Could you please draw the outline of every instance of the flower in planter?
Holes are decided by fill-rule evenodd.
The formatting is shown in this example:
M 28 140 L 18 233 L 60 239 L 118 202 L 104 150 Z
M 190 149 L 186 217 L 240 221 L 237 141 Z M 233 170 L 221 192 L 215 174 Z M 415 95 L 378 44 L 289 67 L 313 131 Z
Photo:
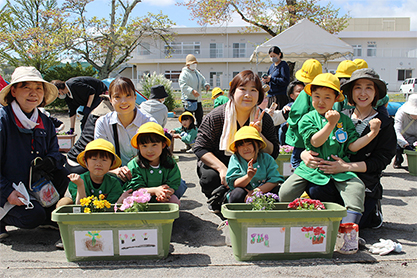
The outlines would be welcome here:
M 415 151 L 417 151 L 417 142 L 416 140 L 413 144 L 414 150 Z
M 280 147 L 279 154 L 292 154 L 294 147 L 292 146 L 287 145 L 283 145 L 281 146 Z
M 247 198 L 246 203 L 252 205 L 252 210 L 271 210 L 275 207 L 274 203 L 279 201 L 279 197 L 275 194 L 270 192 L 264 194 L 260 191 L 258 190 L 254 190 L 254 192 L 251 196 Z
M 123 202 L 122 206 L 120 208 L 121 211 L 130 212 L 135 212 L 146 211 L 148 208 L 148 203 L 151 199 L 151 195 L 148 193 L 146 189 L 142 188 L 138 190 L 133 192 L 132 195 L 124 199 Z M 117 209 L 115 206 L 115 213 Z
M 289 203 L 288 208 L 291 208 L 299 210 L 324 210 L 325 208 L 325 206 L 318 200 L 309 199 L 305 198 L 298 198 L 293 201 L 294 202 Z
M 87 197 L 81 199 L 80 202 L 81 206 L 84 208 L 83 213 L 100 212 L 105 211 L 106 208 L 110 208 L 111 204 L 106 200 L 105 201 L 105 196 L 104 194 L 100 194 L 98 198 L 94 195 Z

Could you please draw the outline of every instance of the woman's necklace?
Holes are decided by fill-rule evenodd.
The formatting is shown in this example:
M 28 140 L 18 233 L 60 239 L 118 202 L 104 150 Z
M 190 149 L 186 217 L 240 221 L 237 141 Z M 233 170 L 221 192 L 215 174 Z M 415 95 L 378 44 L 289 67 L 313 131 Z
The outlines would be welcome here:
M 356 108 L 355 109 L 357 112 L 357 117 L 356 117 L 358 122 L 356 123 L 360 125 L 362 122 L 363 121 L 369 117 L 374 111 L 374 109 L 371 109 L 370 113 L 365 117 L 362 118 L 361 116 L 361 112 Z

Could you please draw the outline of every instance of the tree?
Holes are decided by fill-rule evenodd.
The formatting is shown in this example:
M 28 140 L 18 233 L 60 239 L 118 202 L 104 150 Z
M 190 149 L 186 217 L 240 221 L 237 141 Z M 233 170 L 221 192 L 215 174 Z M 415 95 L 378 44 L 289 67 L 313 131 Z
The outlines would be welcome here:
M 144 40 L 150 38 L 155 39 L 160 38 L 166 43 L 170 40 L 171 34 L 169 29 L 173 24 L 166 15 L 149 13 L 146 17 L 129 19 L 132 11 L 141 0 L 111 0 L 110 6 L 111 10 L 109 19 L 99 19 L 95 17 L 88 19 L 86 15 L 87 4 L 93 0 L 65 0 L 63 8 L 77 17 L 70 25 L 64 39 L 66 48 L 76 55 L 83 59 L 93 66 L 98 72 L 98 78 L 103 79 L 108 77 L 109 73 L 125 62 L 136 48 L 141 45 Z
M 57 0 L 16 0 L 14 5 L 8 0 L 5 5 L 0 11 L 0 59 L 7 61 L 14 67 L 23 66 L 33 66 L 43 73 L 52 66 L 59 64 L 59 57 L 63 50 L 58 31 L 62 26 L 65 19 L 65 15 L 61 13 L 57 6 Z
M 250 24 L 248 31 L 259 28 L 265 31 L 273 37 L 277 35 L 289 27 L 295 24 L 300 19 L 307 18 L 330 33 L 336 33 L 344 29 L 347 25 L 349 17 L 348 15 L 339 16 L 339 9 L 334 9 L 333 5 L 329 2 L 324 8 L 317 4 L 318 0 L 226 0 L 187 0 L 179 4 L 187 7 L 191 12 L 192 18 L 197 18 L 200 25 L 222 24 L 230 20 L 233 13 L 237 13 L 246 22 Z

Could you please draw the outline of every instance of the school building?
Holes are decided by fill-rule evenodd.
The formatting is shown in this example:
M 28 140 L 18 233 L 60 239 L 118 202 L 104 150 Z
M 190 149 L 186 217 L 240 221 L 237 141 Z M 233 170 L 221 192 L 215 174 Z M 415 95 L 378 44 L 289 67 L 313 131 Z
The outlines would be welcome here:
M 246 69 L 257 70 L 259 75 L 267 71 L 271 63 L 268 58 L 258 65 L 248 62 L 256 47 L 272 37 L 264 31 L 246 33 L 244 27 L 180 27 L 171 29 L 175 32 L 174 39 L 168 47 L 163 41 L 150 41 L 145 43 L 134 52 L 131 59 L 118 70 L 118 74 L 132 79 L 140 90 L 139 83 L 142 75 L 151 73 L 164 74 L 166 78 L 170 79 L 174 89 L 179 89 L 178 80 L 182 68 L 185 64 L 185 57 L 189 54 L 195 55 L 198 62 L 198 69 L 205 77 L 212 87 L 218 86 L 224 89 L 228 89 L 230 80 L 239 72 Z M 367 61 L 369 67 L 375 69 L 388 84 L 388 89 L 393 92 L 398 91 L 399 87 L 404 79 L 417 76 L 417 31 L 410 31 L 410 18 L 352 18 L 347 28 L 336 35 L 343 41 L 352 46 L 353 54 L 339 59 L 327 62 L 326 67 L 329 72 L 335 72 L 339 62 L 345 59 L 352 59 L 361 58 Z M 299 69 L 303 63 L 296 63 L 295 70 Z

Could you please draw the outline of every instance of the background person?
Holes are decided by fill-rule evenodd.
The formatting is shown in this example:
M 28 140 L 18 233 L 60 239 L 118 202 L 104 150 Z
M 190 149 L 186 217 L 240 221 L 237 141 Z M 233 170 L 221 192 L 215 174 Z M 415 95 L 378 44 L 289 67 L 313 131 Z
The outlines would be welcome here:
M 214 101 L 214 108 L 216 108 L 216 107 L 226 103 L 229 101 L 228 97 L 224 95 L 224 91 L 220 88 L 218 87 L 216 87 L 212 89 L 212 95 L 211 99 L 215 100 Z
M 263 81 L 270 86 L 270 90 L 268 92 L 268 107 L 270 107 L 272 103 L 277 103 L 277 109 L 280 110 L 289 102 L 286 92 L 287 92 L 287 87 L 290 81 L 290 72 L 288 64 L 283 60 L 283 54 L 278 46 L 273 46 L 268 51 L 272 64 L 268 70 L 267 75 L 263 77 Z
M 106 92 L 107 88 L 105 84 L 101 81 L 95 78 L 87 76 L 83 76 L 79 77 L 75 77 L 70 79 L 65 82 L 58 80 L 53 80 L 51 83 L 57 87 L 59 91 L 59 98 L 64 99 L 68 106 L 70 119 L 70 129 L 71 135 L 74 131 L 76 118 L 77 109 L 81 106 L 84 106 L 83 113 L 83 117 L 81 121 L 81 130 L 83 130 L 88 116 L 93 109 L 99 105 L 101 101 L 100 96 Z
M 417 141 L 417 94 L 411 94 L 408 99 L 406 103 L 399 108 L 395 115 L 395 124 L 394 126 L 397 138 L 396 154 L 394 162 L 394 168 L 400 168 L 403 161 L 403 157 L 402 155 L 404 149 L 414 150 L 413 143 Z
M 151 87 L 150 96 L 148 100 L 140 104 L 140 111 L 150 117 L 152 117 L 164 128 L 166 124 L 168 119 L 168 108 L 164 104 L 165 99 L 168 95 L 163 85 L 156 85 Z
M 202 90 L 205 88 L 206 91 L 210 89 L 210 85 L 206 81 L 204 77 L 197 69 L 198 62 L 195 56 L 189 53 L 186 57 L 186 66 L 182 68 L 182 70 L 178 81 L 181 89 L 181 97 L 185 110 L 195 114 L 197 122 L 197 127 L 199 127 L 202 121 L 203 116 L 202 97 Z
M 221 203 L 227 190 L 226 176 L 229 160 L 232 153 L 228 149 L 234 138 L 234 134 L 243 126 L 247 126 L 251 124 L 257 127 L 262 138 L 267 146 L 263 151 L 271 155 L 274 159 L 278 156 L 279 150 L 279 146 L 272 119 L 268 114 L 261 114 L 260 110 L 257 106 L 263 101 L 264 93 L 262 88 L 262 84 L 258 76 L 250 70 L 245 70 L 236 75 L 231 82 L 229 94 L 229 102 L 212 110 L 209 114 L 206 115 L 198 131 L 196 142 L 194 146 L 194 152 L 198 158 L 197 167 L 197 171 L 203 192 L 209 200 L 209 210 L 215 213 L 219 212 Z M 219 188 L 223 194 L 214 190 Z
M 60 196 L 63 196 L 68 185 L 68 172 L 63 166 L 65 157 L 60 153 L 54 125 L 47 116 L 39 111 L 38 106 L 44 107 L 54 101 L 58 94 L 57 88 L 43 79 L 39 71 L 32 67 L 17 67 L 12 75 L 11 83 L 2 89 L 0 93 L 0 102 L 4 107 L 0 109 L 0 207 L 4 208 L 7 202 L 14 207 L 7 211 L 2 210 L 0 229 L 0 239 L 8 236 L 5 226 L 10 225 L 21 228 L 30 229 L 43 225 L 57 227 L 56 223 L 50 220 L 51 214 L 55 207 L 44 208 L 32 195 L 30 199 L 33 205 L 33 209 L 28 209 L 18 197 L 25 198 L 22 194 L 14 188 L 13 184 L 18 185 L 21 181 L 31 196 L 32 192 L 29 188 L 29 182 L 30 178 L 33 184 L 42 177 L 48 177 L 53 183 Z M 34 159 L 39 157 L 43 159 L 33 169 L 33 176 L 29 177 L 31 164 Z

